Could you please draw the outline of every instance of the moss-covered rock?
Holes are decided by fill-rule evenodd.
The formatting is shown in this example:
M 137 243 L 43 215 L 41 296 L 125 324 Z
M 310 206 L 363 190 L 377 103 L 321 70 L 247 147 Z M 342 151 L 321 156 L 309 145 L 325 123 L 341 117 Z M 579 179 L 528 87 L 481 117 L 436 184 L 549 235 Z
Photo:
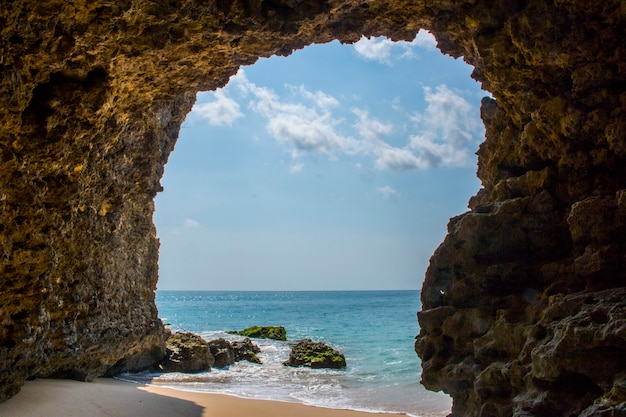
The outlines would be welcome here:
M 282 326 L 253 326 L 243 330 L 230 332 L 228 333 L 236 334 L 248 337 L 255 338 L 260 338 L 278 340 L 286 341 L 286 329 Z
M 336 369 L 346 367 L 345 357 L 342 353 L 323 343 L 319 342 L 314 342 L 309 339 L 303 339 L 293 346 L 288 360 L 282 363 L 287 366 L 298 367 L 304 366 L 314 368 L 331 368 Z

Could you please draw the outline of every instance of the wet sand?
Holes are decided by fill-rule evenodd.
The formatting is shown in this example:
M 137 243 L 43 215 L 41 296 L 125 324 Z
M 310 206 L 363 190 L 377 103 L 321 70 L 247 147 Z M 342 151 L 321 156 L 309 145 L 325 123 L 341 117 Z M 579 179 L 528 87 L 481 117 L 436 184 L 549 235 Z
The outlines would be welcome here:
M 182 391 L 155 386 L 134 384 L 111 379 L 100 378 L 90 383 L 52 379 L 29 381 L 23 386 L 19 394 L 0 405 L 0 417 L 248 417 L 378 417 L 391 416 L 395 414 L 379 414 L 347 410 L 340 410 L 317 407 L 294 403 L 247 399 L 224 395 Z

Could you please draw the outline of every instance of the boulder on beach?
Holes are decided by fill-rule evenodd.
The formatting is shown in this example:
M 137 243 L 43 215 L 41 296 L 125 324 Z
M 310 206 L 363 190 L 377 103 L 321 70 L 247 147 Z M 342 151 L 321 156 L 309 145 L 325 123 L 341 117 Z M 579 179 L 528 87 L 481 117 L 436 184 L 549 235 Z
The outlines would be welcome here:
M 240 331 L 232 331 L 228 333 L 254 338 L 261 338 L 277 340 L 286 341 L 286 329 L 282 326 L 252 326 Z
M 260 353 L 261 350 L 258 345 L 253 344 L 249 337 L 241 341 L 236 341 L 232 342 L 232 346 L 235 354 L 235 361 L 240 361 L 244 360 L 255 363 L 262 364 L 261 360 L 258 358 L 257 353 Z
M 179 372 L 192 373 L 210 370 L 214 363 L 214 359 L 209 349 L 208 343 L 201 336 L 188 332 L 177 332 L 170 335 L 166 342 L 166 356 L 159 365 L 159 369 L 168 372 Z
M 309 339 L 303 339 L 293 346 L 288 360 L 282 363 L 287 366 L 298 367 L 325 368 L 331 368 L 335 369 L 342 368 L 346 366 L 345 356 L 343 354 L 322 342 L 314 342 Z
M 233 364 L 233 363 L 244 360 L 254 363 L 262 364 L 262 363 L 256 354 L 261 351 L 259 347 L 251 342 L 249 338 L 239 341 L 230 342 L 222 338 L 208 342 L 210 351 L 215 360 L 214 367 L 219 368 L 223 368 Z
M 222 338 L 208 342 L 210 351 L 214 358 L 215 362 L 213 366 L 217 368 L 223 368 L 229 366 L 235 362 L 235 354 L 233 350 L 232 346 L 230 342 Z

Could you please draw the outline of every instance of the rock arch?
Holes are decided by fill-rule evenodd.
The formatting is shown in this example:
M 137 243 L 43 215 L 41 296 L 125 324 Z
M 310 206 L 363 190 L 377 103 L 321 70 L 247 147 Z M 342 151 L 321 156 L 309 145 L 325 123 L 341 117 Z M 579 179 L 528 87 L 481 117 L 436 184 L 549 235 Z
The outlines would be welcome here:
M 221 87 L 240 66 L 272 54 L 285 54 L 311 43 L 358 40 L 362 34 L 410 40 L 421 27 L 432 30 L 442 52 L 462 57 L 476 68 L 473 75 L 496 100 L 484 99 L 481 113 L 488 132 L 479 152 L 479 175 L 484 187 L 470 202 L 471 212 L 450 220 L 448 236 L 434 255 L 426 275 L 417 349 L 424 363 L 423 383 L 431 389 L 444 389 L 454 397 L 453 416 L 597 415 L 625 405 L 626 353 L 625 260 L 626 168 L 625 11 L 623 2 L 470 0 L 450 2 L 409 1 L 289 0 L 72 2 L 17 0 L 0 10 L 0 115 L 1 286 L 0 299 L 0 400 L 10 397 L 29 376 L 63 376 L 82 380 L 117 370 L 139 368 L 161 354 L 164 334 L 154 304 L 158 250 L 152 218 L 153 202 L 166 161 L 197 92 Z

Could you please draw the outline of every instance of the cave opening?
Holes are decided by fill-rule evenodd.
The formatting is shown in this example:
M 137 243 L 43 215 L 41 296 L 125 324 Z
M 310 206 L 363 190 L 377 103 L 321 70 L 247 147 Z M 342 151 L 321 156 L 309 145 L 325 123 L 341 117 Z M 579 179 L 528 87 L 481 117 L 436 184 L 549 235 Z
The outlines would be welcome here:
M 424 281 L 420 332 L 416 347 L 423 360 L 422 382 L 430 389 L 447 391 L 454 399 L 453 416 L 528 414 L 532 409 L 571 415 L 606 415 L 623 410 L 623 366 L 598 366 L 623 347 L 624 254 L 626 188 L 623 171 L 625 157 L 624 42 L 625 15 L 622 1 L 601 2 L 422 2 L 315 2 L 271 1 L 251 2 L 92 2 L 48 2 L 32 9 L 26 2 L 13 2 L 3 11 L 2 72 L 2 218 L 3 279 L 0 354 L 0 402 L 14 396 L 27 379 L 57 375 L 91 380 L 122 361 L 126 370 L 149 366 L 162 358 L 165 337 L 154 301 L 157 276 L 158 243 L 152 217 L 164 165 L 198 91 L 222 87 L 238 67 L 274 53 L 283 54 L 313 42 L 340 39 L 355 43 L 362 34 L 383 34 L 405 40 L 423 26 L 436 32 L 441 50 L 454 56 L 464 55 L 499 103 L 485 99 L 482 110 L 487 136 L 480 148 L 479 174 L 484 188 L 471 201 L 472 211 L 454 218 L 445 240 L 431 259 Z M 576 382 L 593 381 L 577 406 L 557 383 L 538 387 L 535 379 L 558 380 L 562 376 Z M 532 288 L 522 293 L 492 290 L 529 277 Z M 584 329 L 557 338 L 561 329 Z M 377 316 L 371 308 L 361 318 Z
M 170 157 L 162 183 L 165 191 L 157 195 L 155 220 L 161 244 L 157 301 L 161 318 L 173 328 L 197 332 L 209 339 L 228 337 L 223 331 L 255 325 L 286 325 L 290 338 L 313 338 L 338 342 L 362 369 L 349 373 L 348 379 L 372 378 L 377 385 L 378 399 L 362 398 L 368 387 L 345 393 L 352 406 L 403 412 L 450 412 L 449 397 L 427 392 L 419 383 L 419 361 L 413 348 L 421 282 L 429 258 L 443 238 L 448 219 L 466 210 L 468 199 L 479 187 L 474 153 L 485 134 L 479 116 L 480 99 L 486 94 L 470 77 L 471 67 L 440 52 L 430 34 L 421 32 L 413 42 L 394 43 L 385 38 L 363 39 L 355 45 L 328 44 L 310 46 L 287 57 L 271 57 L 241 69 L 223 89 L 198 94 L 196 105 L 183 123 L 175 151 Z M 370 321 L 370 350 L 385 351 L 385 332 L 396 332 L 397 352 L 386 358 L 367 358 L 357 337 L 357 307 L 338 309 L 338 304 L 352 305 L 345 294 L 364 290 L 377 303 L 377 318 Z M 223 389 L 248 390 L 268 375 L 227 383 Z M 327 313 L 340 317 L 350 336 L 335 334 Z M 255 394 L 281 400 L 285 387 Z M 300 324 L 288 317 L 280 318 L 282 314 L 299 316 Z M 394 371 L 407 374 L 393 378 Z M 300 380 L 303 387 L 311 381 Z
M 196 104 L 182 126 L 175 150 L 170 156 L 162 182 L 165 192 L 157 194 L 154 220 L 161 240 L 159 289 L 287 290 L 418 289 L 429 258 L 444 236 L 448 219 L 467 210 L 467 201 L 480 187 L 474 154 L 485 133 L 478 111 L 484 92 L 470 77 L 472 67 L 439 52 L 431 35 L 424 31 L 415 41 L 394 43 L 384 38 L 364 40 L 354 45 L 328 44 L 310 46 L 287 57 L 273 57 L 242 68 L 223 89 L 198 94 Z M 386 273 L 392 264 L 400 279 L 383 285 L 376 277 Z M 348 282 L 341 286 L 341 275 L 360 276 Z M 223 283 L 205 280 L 208 276 L 224 279 Z M 241 257 L 250 260 L 246 265 L 236 261 Z

